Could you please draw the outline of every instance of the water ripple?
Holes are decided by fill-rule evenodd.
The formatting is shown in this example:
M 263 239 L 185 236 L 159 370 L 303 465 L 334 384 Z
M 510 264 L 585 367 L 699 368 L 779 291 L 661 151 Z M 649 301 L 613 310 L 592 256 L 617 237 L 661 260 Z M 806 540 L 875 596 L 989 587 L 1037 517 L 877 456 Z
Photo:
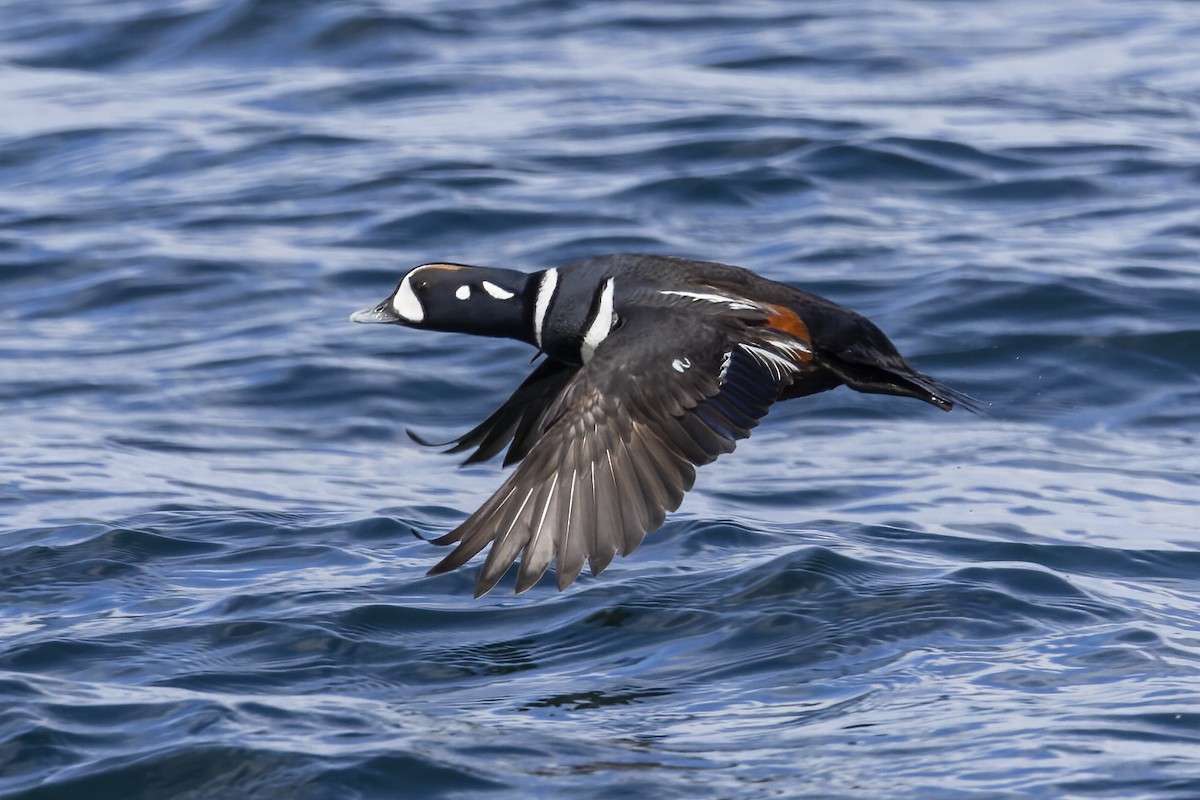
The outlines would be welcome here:
M 97 3 L 12 1 L 0 33 L 0 291 L 0 397 L 6 410 L 0 484 L 0 796 L 7 798 L 274 797 L 508 796 L 1078 798 L 1200 796 L 1197 474 L 1200 160 L 1195 9 L 1176 2 L 1055 4 L 742 4 L 735 8 L 523 0 L 448 4 L 259 0 Z M 472 570 L 426 578 L 440 551 L 426 540 L 452 529 L 498 485 L 499 469 L 468 467 L 412 444 L 404 428 L 449 439 L 500 403 L 528 370 L 529 349 L 515 343 L 347 325 L 346 314 L 385 295 L 406 266 L 435 259 L 533 268 L 614 250 L 670 253 L 737 262 L 844 302 L 874 318 L 920 367 L 983 400 L 978 419 L 840 390 L 778 407 L 739 451 L 704 469 L 681 510 L 635 554 L 560 595 L 548 584 L 515 598 L 511 579 L 475 602 Z

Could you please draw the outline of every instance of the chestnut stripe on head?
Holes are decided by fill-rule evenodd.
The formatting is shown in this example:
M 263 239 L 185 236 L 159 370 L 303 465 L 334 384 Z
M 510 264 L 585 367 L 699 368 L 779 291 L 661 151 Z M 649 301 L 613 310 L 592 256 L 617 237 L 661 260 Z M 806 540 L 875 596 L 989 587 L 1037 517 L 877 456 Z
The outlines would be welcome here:
M 767 303 L 763 303 L 770 311 L 767 323 L 768 327 L 788 334 L 794 337 L 804 344 L 808 354 L 802 359 L 809 362 L 812 358 L 811 343 L 811 335 L 807 326 L 799 316 L 789 308 Z

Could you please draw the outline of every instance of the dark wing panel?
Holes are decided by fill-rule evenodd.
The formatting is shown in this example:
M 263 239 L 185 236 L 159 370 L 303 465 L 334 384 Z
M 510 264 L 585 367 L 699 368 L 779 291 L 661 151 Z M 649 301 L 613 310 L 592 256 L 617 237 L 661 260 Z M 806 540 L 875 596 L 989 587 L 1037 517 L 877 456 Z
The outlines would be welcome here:
M 500 407 L 481 423 L 460 437 L 445 443 L 431 442 L 408 430 L 408 435 L 419 444 L 434 447 L 452 445 L 446 452 L 457 453 L 476 448 L 474 452 L 462 463 L 471 464 L 491 459 L 512 442 L 503 462 L 506 466 L 524 458 L 539 434 L 537 425 L 542 415 L 570 381 L 579 367 L 548 359 L 540 364 Z
M 746 330 L 738 321 L 665 309 L 628 315 L 597 349 L 590 363 L 575 372 L 559 397 L 540 418 L 539 433 L 522 464 L 478 511 L 436 543 L 459 545 L 431 571 L 431 575 L 458 568 L 491 543 L 477 586 L 477 596 L 491 589 L 520 556 L 517 591 L 527 590 L 555 563 L 559 589 L 571 584 L 587 562 L 594 575 L 603 570 L 617 553 L 628 554 L 676 508 L 695 479 L 695 468 L 733 449 L 737 440 L 746 437 L 790 379 L 767 367 L 736 343 Z

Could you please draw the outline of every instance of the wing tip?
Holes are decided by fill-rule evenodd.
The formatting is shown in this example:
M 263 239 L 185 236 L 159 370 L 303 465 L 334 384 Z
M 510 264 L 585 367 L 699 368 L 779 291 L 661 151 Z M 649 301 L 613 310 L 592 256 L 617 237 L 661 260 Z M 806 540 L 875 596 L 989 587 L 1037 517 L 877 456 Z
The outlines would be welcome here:
M 426 438 L 416 432 L 412 429 L 406 427 L 404 430 L 406 434 L 412 441 L 421 446 L 430 448 L 443 447 L 453 444 L 455 440 L 439 443 Z
M 414 442 L 420 446 L 428 448 L 447 448 L 442 450 L 442 454 L 453 454 L 461 452 L 474 445 L 468 439 L 470 433 L 457 438 L 442 442 L 436 442 L 421 435 L 410 428 L 405 428 L 406 435 Z M 492 454 L 483 455 L 484 448 L 480 447 L 463 461 L 461 465 L 467 465 L 487 460 Z

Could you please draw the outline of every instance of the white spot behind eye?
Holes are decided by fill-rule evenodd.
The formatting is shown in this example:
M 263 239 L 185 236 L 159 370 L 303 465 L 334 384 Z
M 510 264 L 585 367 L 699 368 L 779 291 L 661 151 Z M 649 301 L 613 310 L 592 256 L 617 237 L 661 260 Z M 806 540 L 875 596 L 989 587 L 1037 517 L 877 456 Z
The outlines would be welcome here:
M 482 288 L 492 297 L 499 300 L 505 300 L 513 298 L 515 296 L 513 292 L 506 290 L 499 286 L 487 280 L 482 281 Z
M 418 323 L 423 321 L 425 315 L 423 306 L 413 290 L 411 284 L 412 277 L 418 269 L 405 276 L 393 297 L 391 302 L 394 310 L 404 320 L 411 323 Z
M 690 368 L 691 364 L 689 359 L 685 357 L 681 359 L 673 359 L 672 365 L 675 370 L 681 373 Z
M 458 299 L 463 300 L 469 299 L 471 293 L 471 289 L 469 285 L 463 284 L 456 290 L 455 295 Z

